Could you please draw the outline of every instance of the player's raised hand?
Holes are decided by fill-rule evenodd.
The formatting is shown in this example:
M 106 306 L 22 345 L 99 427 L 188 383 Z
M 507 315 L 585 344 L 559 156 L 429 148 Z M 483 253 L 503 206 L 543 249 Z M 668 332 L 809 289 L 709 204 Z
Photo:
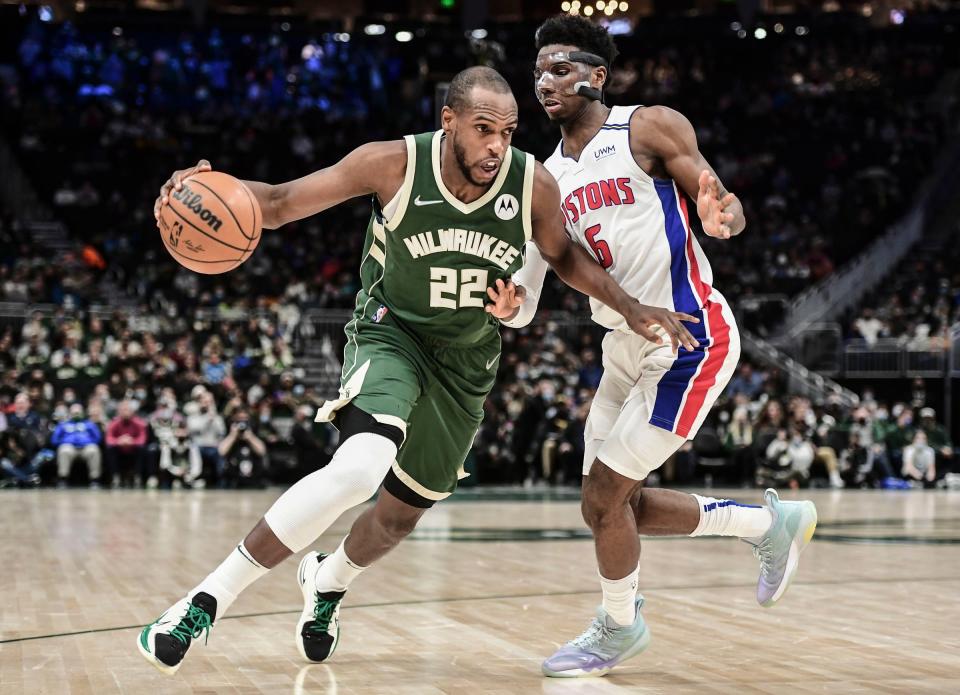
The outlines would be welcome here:
M 493 303 L 485 305 L 485 311 L 500 320 L 511 318 L 522 303 L 526 293 L 525 289 L 521 286 L 516 285 L 509 279 L 506 283 L 501 279 L 496 279 L 496 287 L 487 287 L 487 294 Z
M 675 352 L 680 345 L 689 351 L 694 350 L 699 343 L 681 322 L 700 323 L 699 319 L 686 313 L 672 311 L 662 308 L 635 303 L 629 313 L 625 317 L 631 329 L 636 333 L 650 341 L 659 344 L 663 342 L 661 337 L 651 329 L 651 326 L 659 326 L 668 334 Z
M 716 178 L 709 171 L 703 170 L 699 178 L 699 189 L 697 197 L 697 211 L 705 233 L 713 237 L 724 239 L 729 239 L 732 234 L 730 224 L 734 219 L 734 214 L 726 210 L 736 199 L 733 193 L 728 193 L 721 198 L 719 184 Z
M 154 209 L 154 216 L 158 220 L 161 206 L 168 203 L 168 197 L 172 190 L 181 190 L 184 180 L 202 171 L 210 171 L 212 168 L 210 162 L 204 159 L 200 159 L 197 164 L 189 168 L 175 171 L 171 176 L 162 186 L 158 197 L 155 202 Z

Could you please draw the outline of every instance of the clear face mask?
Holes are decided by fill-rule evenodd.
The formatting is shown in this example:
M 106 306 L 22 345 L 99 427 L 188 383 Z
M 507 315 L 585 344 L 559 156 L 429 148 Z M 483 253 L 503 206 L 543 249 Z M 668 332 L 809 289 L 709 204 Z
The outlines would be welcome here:
M 606 68 L 606 63 L 600 57 L 590 53 L 579 51 L 549 53 L 539 57 L 534 68 L 535 94 L 539 101 L 544 88 L 549 89 L 558 94 L 565 96 L 582 96 L 596 100 L 601 100 L 602 96 L 601 90 L 593 88 L 591 84 L 591 74 L 594 67 L 602 66 Z M 576 73 L 576 79 L 571 89 L 565 90 L 561 88 L 559 83 L 569 79 L 569 75 L 557 75 L 552 72 L 553 67 L 559 63 L 564 63 L 571 66 L 572 71 Z

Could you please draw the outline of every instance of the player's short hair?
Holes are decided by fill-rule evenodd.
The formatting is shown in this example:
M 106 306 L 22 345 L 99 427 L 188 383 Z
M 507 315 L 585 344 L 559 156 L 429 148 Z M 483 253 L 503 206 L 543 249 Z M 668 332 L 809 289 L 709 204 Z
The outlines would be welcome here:
M 494 69 L 484 66 L 474 66 L 457 73 L 450 83 L 446 97 L 445 105 L 458 112 L 468 108 L 472 106 L 471 92 L 474 87 L 484 88 L 500 94 L 512 93 L 510 86 L 504 78 Z
M 602 58 L 607 62 L 608 74 L 618 51 L 613 37 L 606 28 L 578 15 L 560 14 L 546 20 L 537 30 L 535 36 L 535 46 L 537 51 L 548 45 L 561 44 L 576 46 L 582 51 L 592 53 Z

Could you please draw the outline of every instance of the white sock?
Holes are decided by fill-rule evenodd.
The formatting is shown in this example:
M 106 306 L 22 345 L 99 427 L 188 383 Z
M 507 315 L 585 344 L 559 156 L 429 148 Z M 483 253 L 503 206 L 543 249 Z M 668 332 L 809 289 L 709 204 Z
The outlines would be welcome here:
M 315 579 L 315 586 L 317 591 L 323 593 L 333 591 L 344 591 L 352 581 L 366 569 L 352 562 L 345 552 L 345 545 L 346 537 L 337 550 L 325 558 L 318 569 Z
M 600 576 L 601 586 L 603 594 L 603 606 L 608 615 L 619 625 L 624 627 L 632 625 L 636 618 L 636 599 L 639 570 L 639 565 L 634 571 L 622 579 L 612 580 Z
M 769 529 L 773 521 L 770 511 L 765 506 L 743 505 L 732 500 L 704 497 L 694 494 L 700 510 L 700 519 L 697 527 L 689 536 L 704 536 L 711 535 L 750 538 L 761 536 Z
M 376 492 L 394 461 L 397 451 L 396 445 L 385 436 L 365 432 L 353 435 L 340 445 L 330 463 L 300 480 L 283 494 L 264 515 L 265 521 L 283 545 L 295 553 L 300 551 L 315 541 L 345 511 L 366 501 Z
M 216 619 L 222 617 L 241 592 L 255 581 L 267 573 L 269 569 L 259 564 L 241 542 L 227 558 L 196 587 L 188 593 L 189 598 L 200 592 L 206 592 L 217 600 Z

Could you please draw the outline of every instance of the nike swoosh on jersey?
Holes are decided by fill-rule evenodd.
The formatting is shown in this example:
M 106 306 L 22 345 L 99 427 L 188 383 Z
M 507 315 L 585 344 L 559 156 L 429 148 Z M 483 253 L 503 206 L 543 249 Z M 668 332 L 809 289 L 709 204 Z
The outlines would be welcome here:
M 414 201 L 415 206 L 423 206 L 437 204 L 444 202 L 443 200 L 421 200 L 420 195 L 418 195 Z
M 496 362 L 499 356 L 497 357 L 496 357 L 491 360 L 487 361 L 486 365 L 486 369 L 490 369 L 492 365 Z

